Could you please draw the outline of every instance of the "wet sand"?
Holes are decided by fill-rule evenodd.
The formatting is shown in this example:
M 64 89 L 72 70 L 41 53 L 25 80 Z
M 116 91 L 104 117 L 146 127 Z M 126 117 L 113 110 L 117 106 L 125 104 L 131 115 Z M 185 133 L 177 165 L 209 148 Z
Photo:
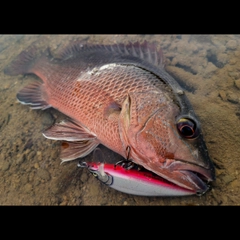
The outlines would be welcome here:
M 7 205 L 240 205 L 240 183 L 239 179 L 240 165 L 240 65 L 240 36 L 228 35 L 207 35 L 203 36 L 193 35 L 90 35 L 45 35 L 41 36 L 19 35 L 0 35 L 0 42 L 0 191 L 0 205 Z M 104 185 L 96 179 L 85 169 L 77 167 L 78 160 L 60 164 L 59 152 L 61 143 L 43 138 L 42 131 L 51 126 L 55 120 L 65 117 L 55 109 L 39 110 L 31 110 L 26 106 L 17 103 L 16 96 L 18 91 L 32 81 L 36 81 L 37 77 L 30 75 L 24 76 L 20 75 L 12 77 L 4 74 L 3 70 L 16 56 L 33 42 L 38 41 L 38 47 L 44 49 L 49 46 L 54 54 L 60 48 L 66 45 L 73 39 L 82 39 L 88 42 L 104 44 L 146 40 L 156 42 L 162 47 L 166 60 L 166 70 L 185 86 L 187 95 L 191 102 L 200 120 L 208 150 L 216 168 L 216 179 L 212 184 L 212 190 L 202 196 L 174 197 L 142 197 L 121 193 Z M 108 158 L 114 157 L 107 149 L 102 149 Z M 92 153 L 85 159 L 89 162 L 92 158 Z

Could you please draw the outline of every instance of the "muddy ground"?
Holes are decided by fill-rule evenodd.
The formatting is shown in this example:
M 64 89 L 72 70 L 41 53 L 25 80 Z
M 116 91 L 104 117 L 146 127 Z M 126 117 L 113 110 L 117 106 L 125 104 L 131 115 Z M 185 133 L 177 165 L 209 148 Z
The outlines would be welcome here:
M 7 205 L 239 205 L 240 201 L 240 101 L 240 36 L 228 35 L 208 35 L 202 36 L 192 35 L 53 35 L 0 35 L 0 205 Z M 31 110 L 26 106 L 17 103 L 16 95 L 19 90 L 37 78 L 33 76 L 6 76 L 2 70 L 23 50 L 27 48 L 33 42 L 38 41 L 39 48 L 50 47 L 54 54 L 60 48 L 66 45 L 73 39 L 81 39 L 93 43 L 110 43 L 147 40 L 157 42 L 162 47 L 166 60 L 166 70 L 174 77 L 183 84 L 188 91 L 186 93 L 200 119 L 206 143 L 211 157 L 216 167 L 216 179 L 212 184 L 212 190 L 200 197 L 196 196 L 180 197 L 142 197 L 121 193 L 104 185 L 96 179 L 86 170 L 77 167 L 78 161 L 73 161 L 60 165 L 59 151 L 60 143 L 55 141 L 45 139 L 41 132 L 53 124 L 55 120 L 65 116 L 53 109 L 43 110 Z M 106 155 L 111 158 L 111 153 L 104 149 Z M 91 160 L 91 153 L 86 160 Z

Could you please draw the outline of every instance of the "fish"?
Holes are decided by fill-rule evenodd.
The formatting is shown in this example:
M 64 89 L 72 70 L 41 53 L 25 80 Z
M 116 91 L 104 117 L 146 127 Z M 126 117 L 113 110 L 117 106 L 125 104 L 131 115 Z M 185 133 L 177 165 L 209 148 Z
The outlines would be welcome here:
M 18 92 L 17 98 L 20 103 L 28 105 L 33 109 L 46 109 L 52 107 L 65 114 L 68 118 L 52 126 L 43 132 L 44 136 L 49 139 L 62 141 L 60 158 L 64 162 L 87 156 L 100 144 L 119 154 L 125 159 L 133 162 L 169 181 L 183 188 L 190 190 L 199 195 L 205 193 L 210 187 L 209 183 L 215 180 L 215 167 L 209 156 L 199 120 L 194 111 L 192 106 L 180 84 L 165 70 L 163 52 L 155 43 L 145 42 L 134 42 L 104 45 L 98 44 L 87 44 L 79 42 L 71 43 L 54 57 L 49 48 L 41 52 L 33 45 L 21 53 L 4 71 L 7 75 L 34 74 L 41 80 L 31 83 Z

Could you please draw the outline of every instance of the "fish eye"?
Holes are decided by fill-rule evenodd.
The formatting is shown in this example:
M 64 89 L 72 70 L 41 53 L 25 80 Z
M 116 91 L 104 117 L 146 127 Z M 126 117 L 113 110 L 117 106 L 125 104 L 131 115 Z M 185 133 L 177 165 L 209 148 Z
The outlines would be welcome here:
M 180 118 L 182 119 L 178 120 L 177 125 L 178 130 L 183 137 L 187 138 L 191 139 L 189 138 L 194 138 L 198 136 L 197 126 L 196 125 L 195 121 L 191 120 L 193 119 L 184 118 Z

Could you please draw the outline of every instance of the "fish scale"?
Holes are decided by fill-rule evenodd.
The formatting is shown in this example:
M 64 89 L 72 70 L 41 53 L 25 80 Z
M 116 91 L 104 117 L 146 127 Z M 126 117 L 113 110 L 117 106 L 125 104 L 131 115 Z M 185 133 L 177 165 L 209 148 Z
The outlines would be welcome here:
M 53 89 L 53 92 L 48 92 L 49 96 L 52 96 L 48 103 L 56 109 L 61 109 L 63 113 L 72 118 L 76 119 L 89 128 L 89 130 L 97 135 L 100 142 L 104 142 L 106 146 L 112 149 L 122 155 L 125 155 L 125 149 L 119 144 L 121 141 L 117 130 L 118 126 L 118 123 L 109 121 L 105 121 L 102 108 L 106 108 L 108 103 L 107 97 L 114 100 L 117 104 L 122 105 L 123 100 L 126 98 L 128 92 L 137 91 L 159 91 L 154 85 L 149 85 L 149 80 L 156 84 L 160 81 L 152 74 L 132 66 L 117 65 L 112 69 L 107 68 L 93 74 L 89 73 L 86 75 L 89 75 L 87 80 L 84 78 L 86 74 L 83 77 L 75 72 L 74 76 L 78 76 L 76 79 L 70 78 L 64 81 L 61 80 L 65 78 L 65 73 L 63 77 L 58 73 L 57 78 L 51 79 L 46 87 L 46 88 Z M 57 85 L 56 81 L 63 83 L 61 88 L 65 91 L 55 90 L 53 86 Z M 117 86 L 120 86 L 121 91 L 120 92 Z M 91 118 L 94 114 L 96 118 Z M 111 131 L 106 131 L 107 128 Z M 77 90 L 78 94 L 75 94 Z

